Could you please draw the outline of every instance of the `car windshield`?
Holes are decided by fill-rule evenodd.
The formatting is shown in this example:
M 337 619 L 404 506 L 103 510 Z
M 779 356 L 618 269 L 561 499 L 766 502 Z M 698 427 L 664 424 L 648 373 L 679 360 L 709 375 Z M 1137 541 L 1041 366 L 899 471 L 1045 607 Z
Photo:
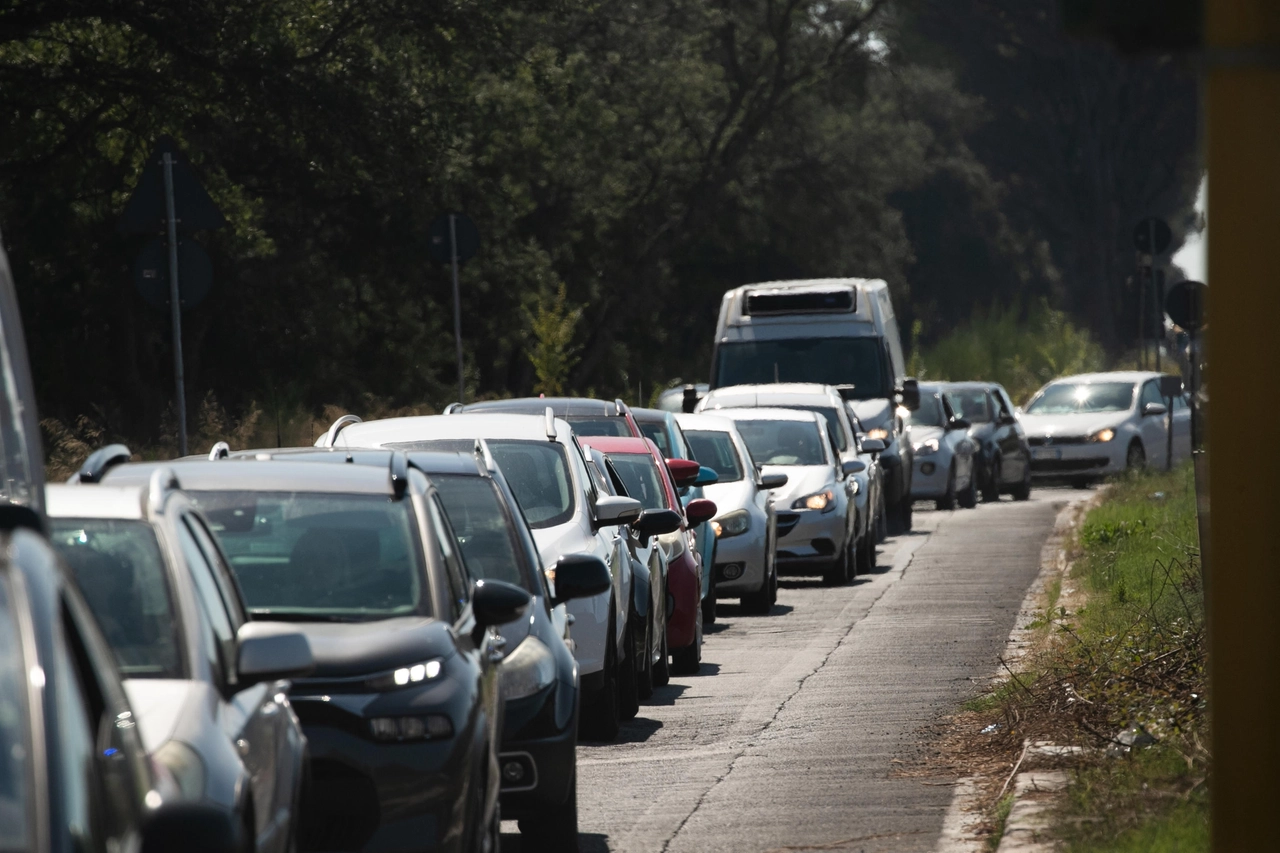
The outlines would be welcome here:
M 473 578 L 499 580 L 529 589 L 518 553 L 518 547 L 502 505 L 497 485 L 485 476 L 431 475 L 463 554 L 468 569 Z
M 175 630 L 176 618 L 169 580 L 155 533 L 150 525 L 142 521 L 50 518 L 51 542 L 69 568 L 113 652 L 123 678 L 185 678 L 185 674 Z
M 23 851 L 31 849 L 29 818 L 29 789 L 30 767 L 28 758 L 31 754 L 27 733 L 29 726 L 25 700 L 27 680 L 16 616 L 4 577 L 0 577 L 0 851 Z
M 837 410 L 833 407 L 811 406 L 795 406 L 781 405 L 780 408 L 787 408 L 796 410 L 809 411 L 822 415 L 827 423 L 828 433 L 834 438 L 838 451 L 843 452 L 848 449 L 843 430 L 841 426 Z
M 651 455 L 643 454 L 611 454 L 609 458 L 625 486 L 628 496 L 640 501 L 644 509 L 670 509 L 655 461 Z
M 742 480 L 744 475 L 742 463 L 731 435 L 722 431 L 688 430 L 685 434 L 695 460 L 715 470 L 718 476 L 718 483 L 738 482 Z
M 979 388 L 962 388 L 952 390 L 948 392 L 952 405 L 959 415 L 973 424 L 983 424 L 991 422 L 993 418 L 986 391 Z
M 658 448 L 660 453 L 666 458 L 672 458 L 671 442 L 665 424 L 660 422 L 640 422 L 639 426 L 643 436 L 653 441 Z
M 728 342 L 720 344 L 717 351 L 715 368 L 717 388 L 735 385 L 798 382 L 853 386 L 852 397 L 859 399 L 872 399 L 889 397 L 891 389 L 886 388 L 879 338 L 865 337 L 861 338 L 813 338 L 785 340 Z
M 940 399 L 935 393 L 921 392 L 920 406 L 909 414 L 911 424 L 921 426 L 931 426 L 940 427 L 945 426 L 944 415 Z
M 1134 384 L 1129 382 L 1076 383 L 1064 382 L 1050 385 L 1042 390 L 1026 408 L 1026 413 L 1041 415 L 1109 412 L 1125 411 L 1131 408 L 1134 394 Z
M 755 421 L 738 421 L 737 426 L 747 445 L 755 465 L 823 465 L 828 464 L 820 431 L 816 423 L 784 420 L 759 420 Z
M 391 501 L 383 495 L 238 491 L 207 491 L 192 494 L 204 511 L 229 558 L 251 614 L 297 620 L 366 621 L 405 615 L 431 615 L 430 597 L 425 585 L 422 553 L 410 500 Z
M 580 436 L 600 436 L 631 437 L 632 433 L 625 418 L 614 416 L 602 416 L 598 417 L 584 416 L 572 416 L 564 418 L 572 427 L 575 433 Z

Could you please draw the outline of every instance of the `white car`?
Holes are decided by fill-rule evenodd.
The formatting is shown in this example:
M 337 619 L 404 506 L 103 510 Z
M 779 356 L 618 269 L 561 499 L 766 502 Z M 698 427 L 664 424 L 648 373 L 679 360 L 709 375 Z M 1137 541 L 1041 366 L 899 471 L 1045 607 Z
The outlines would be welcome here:
M 616 738 L 620 722 L 620 706 L 632 707 L 636 700 L 636 659 L 627 647 L 632 584 L 631 563 L 626 541 L 619 528 L 639 518 L 642 508 L 640 502 L 628 497 L 601 494 L 589 472 L 583 451 L 569 423 L 548 413 L 544 416 L 490 413 L 392 418 L 365 422 L 348 415 L 317 441 L 317 446 L 414 450 L 466 450 L 474 447 L 476 439 L 484 440 L 521 506 L 534 537 L 546 573 L 554 591 L 554 568 L 561 557 L 584 552 L 602 558 L 610 570 L 613 588 L 598 595 L 571 601 L 565 606 L 573 624 L 570 631 L 580 671 L 583 700 L 582 718 L 586 734 L 606 741 Z
M 776 513 L 770 491 L 787 485 L 788 476 L 783 472 L 760 473 L 752 463 L 749 449 L 732 419 L 706 414 L 680 414 L 676 417 L 696 461 L 717 472 L 717 482 L 703 487 L 705 496 L 716 503 L 718 514 L 710 523 L 716 537 L 713 571 L 716 599 L 738 597 L 746 611 L 767 614 L 777 599 L 777 536 Z
M 1111 372 L 1079 375 L 1057 379 L 1040 389 L 1023 410 L 1021 419 L 1032 455 L 1032 476 L 1039 479 L 1062 478 L 1082 487 L 1099 478 L 1151 465 L 1164 467 L 1190 457 L 1190 411 L 1182 394 L 1173 395 L 1172 418 L 1169 414 L 1169 399 L 1161 395 L 1162 374 L 1151 372 Z M 1169 420 L 1173 427 L 1172 451 L 1169 440 Z
M 787 483 L 773 491 L 777 509 L 777 561 L 779 568 L 803 575 L 808 568 L 817 568 L 828 586 L 849 582 L 856 568 L 857 525 L 853 491 L 855 482 L 849 475 L 866 469 L 862 460 L 841 461 L 836 454 L 823 415 L 810 411 L 775 408 L 729 408 L 716 411 L 717 415 L 734 420 L 750 452 L 753 463 L 763 475 L 782 473 L 788 475 Z
M 964 508 L 973 508 L 977 501 L 977 481 L 975 462 L 978 445 L 969 435 L 970 422 L 958 416 L 941 385 L 920 383 L 920 406 L 910 414 L 910 438 L 913 447 L 915 468 L 912 479 L 912 498 L 918 500 L 934 500 L 937 510 L 953 510 L 957 504 Z
M 309 674 L 315 665 L 308 639 L 290 624 L 249 621 L 228 564 L 197 509 L 185 495 L 174 489 L 171 470 L 159 469 L 148 486 L 50 485 L 45 488 L 51 542 L 74 576 L 116 658 L 147 754 L 173 777 L 184 800 L 216 804 L 234 813 L 253 841 L 253 850 L 285 852 L 297 842 L 298 806 L 304 772 L 306 739 L 288 698 L 287 678 Z M 99 473 L 92 471 L 86 482 L 95 482 Z

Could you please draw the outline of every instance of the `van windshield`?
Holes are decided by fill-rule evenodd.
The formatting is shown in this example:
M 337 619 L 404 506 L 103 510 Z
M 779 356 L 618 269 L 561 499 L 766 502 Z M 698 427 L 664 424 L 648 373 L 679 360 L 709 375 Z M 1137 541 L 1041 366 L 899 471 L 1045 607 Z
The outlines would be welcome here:
M 725 342 L 718 346 L 715 369 L 716 387 L 749 384 L 763 384 L 783 382 L 803 382 L 836 385 L 853 385 L 852 397 L 858 399 L 875 399 L 889 397 L 892 390 L 886 387 L 880 338 L 872 337 L 855 338 L 815 338 L 780 340 Z

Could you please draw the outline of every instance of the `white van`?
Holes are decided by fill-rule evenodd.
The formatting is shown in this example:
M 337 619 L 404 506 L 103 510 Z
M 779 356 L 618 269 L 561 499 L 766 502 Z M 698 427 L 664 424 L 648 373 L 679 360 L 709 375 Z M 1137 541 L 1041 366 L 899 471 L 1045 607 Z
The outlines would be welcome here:
M 887 285 L 883 280 L 845 278 L 771 282 L 745 285 L 724 293 L 715 338 L 710 388 L 786 382 L 817 383 L 836 386 L 861 421 L 868 437 L 882 439 L 887 445 L 880 462 L 884 468 L 888 519 L 891 532 L 904 532 L 911 527 L 910 485 L 913 459 L 909 440 L 903 440 L 906 427 L 898 411 L 898 404 L 914 407 L 917 397 L 914 380 L 906 378 L 901 338 Z

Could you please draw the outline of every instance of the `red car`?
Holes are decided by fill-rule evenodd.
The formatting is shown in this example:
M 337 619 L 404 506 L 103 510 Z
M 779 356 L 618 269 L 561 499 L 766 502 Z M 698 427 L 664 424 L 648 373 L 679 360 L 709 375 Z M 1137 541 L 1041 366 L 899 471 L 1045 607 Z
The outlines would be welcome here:
M 581 442 L 608 455 L 629 496 L 640 501 L 646 511 L 672 511 L 680 517 L 680 526 L 674 532 L 657 537 L 668 562 L 667 588 L 673 602 L 667 621 L 667 644 L 671 654 L 673 672 L 689 674 L 697 672 L 700 667 L 702 638 L 701 580 L 702 574 L 693 528 L 716 515 L 715 503 L 704 499 L 691 501 L 687 507 L 683 507 L 677 493 L 676 480 L 684 481 L 697 477 L 698 463 L 687 460 L 664 460 L 654 442 L 644 438 L 601 436 L 582 436 Z

